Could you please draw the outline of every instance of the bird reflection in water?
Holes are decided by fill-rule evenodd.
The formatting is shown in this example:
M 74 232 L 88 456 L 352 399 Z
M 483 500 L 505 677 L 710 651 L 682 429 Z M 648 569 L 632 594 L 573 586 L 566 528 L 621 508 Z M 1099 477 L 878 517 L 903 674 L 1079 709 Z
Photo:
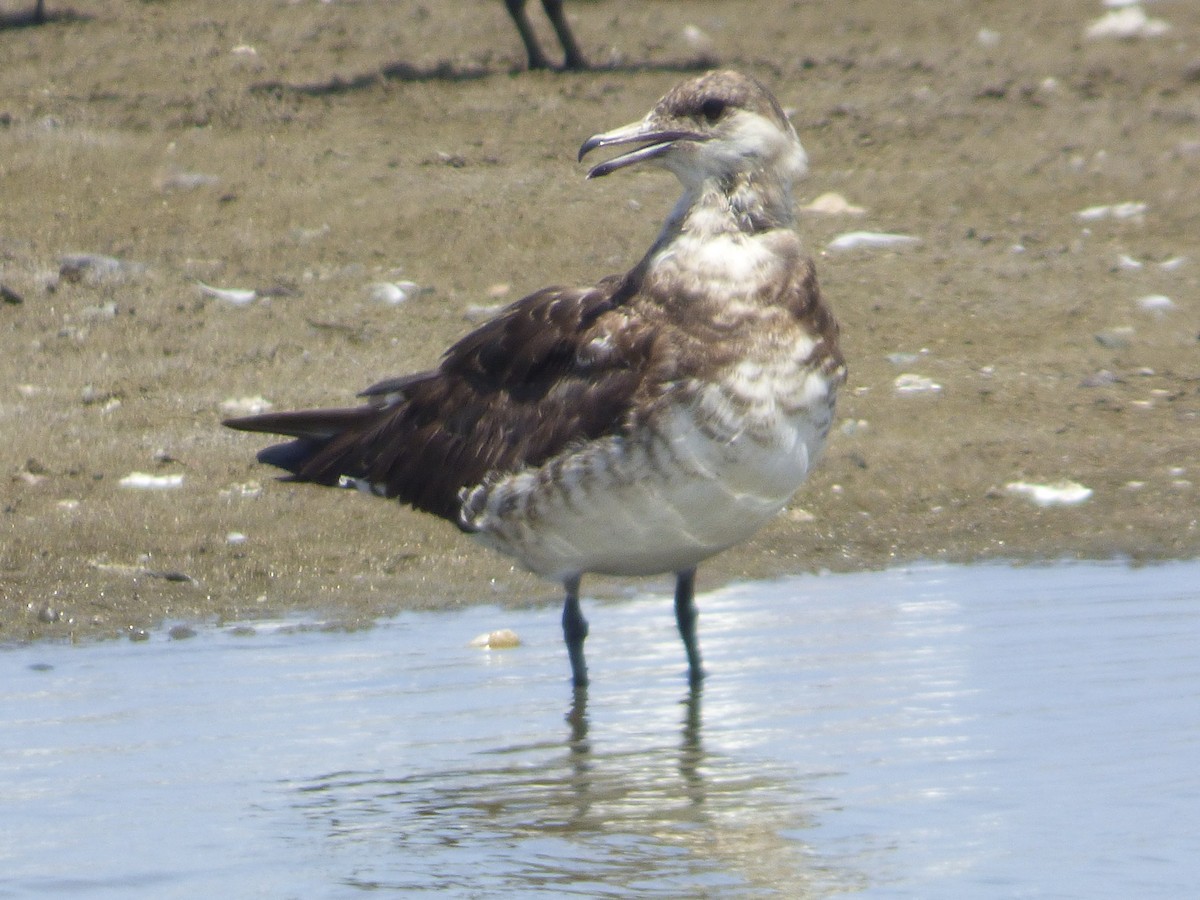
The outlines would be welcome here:
M 709 752 L 703 743 L 702 687 L 695 683 L 678 702 L 683 713 L 675 740 L 664 741 L 665 731 L 631 730 L 625 720 L 613 729 L 609 704 L 590 711 L 587 688 L 576 688 L 566 713 L 566 740 L 524 743 L 466 755 L 467 766 L 389 777 L 382 773 L 340 772 L 289 786 L 291 798 L 333 856 L 345 858 L 347 883 L 364 887 L 403 890 L 462 888 L 549 893 L 588 884 L 664 896 L 695 895 L 720 886 L 722 896 L 805 896 L 831 881 L 830 871 L 815 866 L 800 833 L 813 824 L 804 807 L 805 790 L 792 774 L 756 758 Z M 648 710 L 644 721 L 663 720 Z

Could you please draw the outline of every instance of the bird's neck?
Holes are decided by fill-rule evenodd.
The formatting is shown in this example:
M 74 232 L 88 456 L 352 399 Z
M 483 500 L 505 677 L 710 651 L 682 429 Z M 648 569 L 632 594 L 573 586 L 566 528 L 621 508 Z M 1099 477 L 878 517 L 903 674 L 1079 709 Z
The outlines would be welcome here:
M 761 173 L 745 173 L 726 179 L 708 178 L 693 186 L 688 186 L 664 224 L 659 240 L 660 245 L 686 233 L 697 235 L 740 234 L 750 236 L 774 229 L 792 227 L 795 222 L 791 186 Z

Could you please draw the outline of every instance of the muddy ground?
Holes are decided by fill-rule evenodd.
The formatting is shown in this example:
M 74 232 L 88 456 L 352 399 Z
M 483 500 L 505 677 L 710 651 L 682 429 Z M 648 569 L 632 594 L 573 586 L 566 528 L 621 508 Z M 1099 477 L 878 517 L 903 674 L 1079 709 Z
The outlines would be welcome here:
M 735 578 L 884 566 L 919 560 L 1195 557 L 1200 551 L 1197 504 L 1200 474 L 1200 4 L 1163 0 L 1146 8 L 1171 29 L 1139 40 L 1085 39 L 1084 29 L 1106 11 L 1098 0 L 973 2 L 857 0 L 567 0 L 571 21 L 595 72 L 529 74 L 500 0 L 216 3 L 191 0 L 49 0 L 47 25 L 25 24 L 32 1 L 0 0 L 0 411 L 0 640 L 135 633 L 167 621 L 229 620 L 311 609 L 350 625 L 409 607 L 556 601 L 557 587 L 524 575 L 439 521 L 356 494 L 280 484 L 252 459 L 263 440 L 220 428 L 223 402 L 261 396 L 281 408 L 344 403 L 377 378 L 430 366 L 479 309 L 553 283 L 586 283 L 636 262 L 677 194 L 671 176 L 651 171 L 586 182 L 574 154 L 586 136 L 636 118 L 705 55 L 765 79 L 791 113 L 812 160 L 799 203 L 832 191 L 865 208 L 863 215 L 804 213 L 800 223 L 841 323 L 851 374 L 827 457 L 789 510 L 755 539 L 701 568 L 702 590 Z M 1005 488 L 1012 482 L 1054 483 L 1067 478 L 1095 492 L 1081 505 L 1041 508 Z M 831 239 L 853 229 L 910 234 L 921 242 L 905 250 L 828 251 Z M 669 586 L 667 580 L 586 581 L 591 597 Z M 424 288 L 397 306 L 379 300 L 374 284 L 403 280 Z M 140 490 L 120 485 L 130 473 L 183 477 L 175 489 Z M 203 294 L 196 283 L 261 292 L 242 306 Z M 904 395 L 894 385 L 900 374 L 927 377 L 941 390 Z M 1080 220 L 1081 209 L 1124 202 L 1126 216 Z M 72 253 L 119 260 L 81 268 Z

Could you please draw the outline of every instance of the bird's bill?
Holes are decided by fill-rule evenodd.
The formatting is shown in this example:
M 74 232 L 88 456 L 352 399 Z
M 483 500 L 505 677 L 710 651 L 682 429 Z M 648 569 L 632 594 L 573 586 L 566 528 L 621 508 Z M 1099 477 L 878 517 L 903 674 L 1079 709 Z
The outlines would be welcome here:
M 640 146 L 596 165 L 589 170 L 587 178 L 601 177 L 622 168 L 659 157 L 667 153 L 676 142 L 683 141 L 699 142 L 708 140 L 711 135 L 682 129 L 663 129 L 652 121 L 644 120 L 590 137 L 581 146 L 578 157 L 580 161 L 592 151 L 600 148 L 636 144 Z

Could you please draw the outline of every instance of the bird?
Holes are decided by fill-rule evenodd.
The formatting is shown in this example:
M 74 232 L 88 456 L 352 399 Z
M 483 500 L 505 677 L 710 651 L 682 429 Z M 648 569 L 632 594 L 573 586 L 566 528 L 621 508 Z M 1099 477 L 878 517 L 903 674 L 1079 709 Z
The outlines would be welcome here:
M 553 27 L 564 54 L 563 69 L 578 71 L 586 69 L 588 64 L 571 31 L 562 9 L 562 0 L 542 0 L 542 6 Z M 525 12 L 526 0 L 504 0 L 507 11 L 512 19 L 525 46 L 529 69 L 534 70 L 553 68 L 551 64 L 543 52 L 530 22 Z
M 364 403 L 347 408 L 265 413 L 223 422 L 231 428 L 291 437 L 259 452 L 257 460 L 286 470 L 283 480 L 356 488 L 444 518 L 471 537 L 565 588 L 561 623 L 575 686 L 589 683 L 583 644 L 590 630 L 579 603 L 584 574 L 626 576 L 675 575 L 675 615 L 693 685 L 705 677 L 698 643 L 694 577 L 699 563 L 753 535 L 788 503 L 821 453 L 831 427 L 838 390 L 847 377 L 837 321 L 820 293 L 815 267 L 796 230 L 792 184 L 807 172 L 807 155 L 777 99 L 760 80 L 736 71 L 720 70 L 689 78 L 668 91 L 641 120 L 585 139 L 579 161 L 600 150 L 617 152 L 588 170 L 591 180 L 630 168 L 666 168 L 684 188 L 648 252 L 629 270 L 585 287 L 547 287 L 516 301 L 450 346 L 434 369 L 382 380 L 361 393 Z

